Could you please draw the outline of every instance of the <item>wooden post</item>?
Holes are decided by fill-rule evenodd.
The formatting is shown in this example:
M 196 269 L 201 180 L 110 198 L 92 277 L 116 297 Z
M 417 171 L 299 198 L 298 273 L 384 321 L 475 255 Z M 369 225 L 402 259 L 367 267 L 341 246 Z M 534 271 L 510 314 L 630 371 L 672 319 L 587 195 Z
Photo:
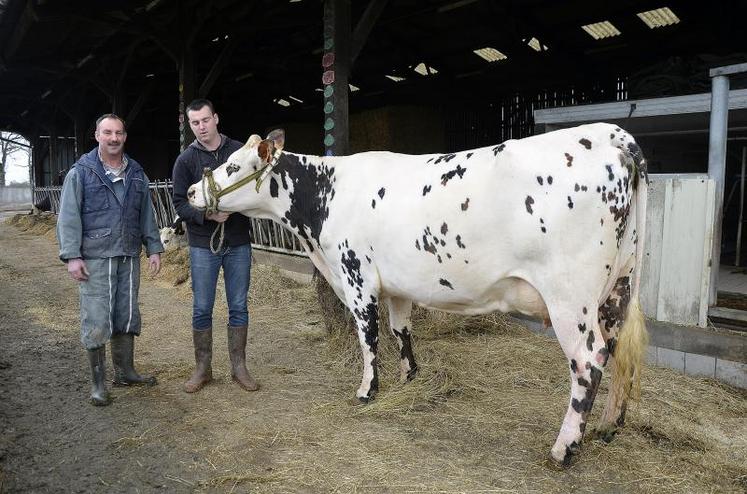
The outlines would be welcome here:
M 178 63 L 179 77 L 179 122 L 180 152 L 185 150 L 188 145 L 194 140 L 194 136 L 190 129 L 186 113 L 186 107 L 194 98 L 195 93 L 194 58 L 189 47 L 184 46 L 180 54 L 180 58 Z
M 324 51 L 322 59 L 323 72 L 322 79 L 324 99 L 324 134 L 325 156 L 337 156 L 349 154 L 348 103 L 348 96 L 349 90 L 348 81 L 351 63 L 351 35 L 350 0 L 324 0 L 324 31 L 323 35 Z

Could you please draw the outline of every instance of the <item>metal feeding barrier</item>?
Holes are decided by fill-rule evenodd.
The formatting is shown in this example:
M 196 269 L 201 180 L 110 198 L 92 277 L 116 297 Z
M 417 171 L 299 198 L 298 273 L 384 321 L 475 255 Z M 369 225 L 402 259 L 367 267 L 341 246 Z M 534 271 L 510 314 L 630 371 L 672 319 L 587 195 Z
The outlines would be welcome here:
M 251 218 L 251 225 L 252 247 L 257 249 L 291 255 L 308 257 L 297 237 L 281 225 L 269 219 L 263 219 Z M 173 204 L 173 184 L 171 180 L 156 180 L 151 182 L 149 187 L 151 202 L 158 227 L 162 228 L 172 224 L 176 216 L 176 211 Z M 33 192 L 34 204 L 44 206 L 40 208 L 58 214 L 62 187 L 58 186 L 46 186 L 44 187 L 34 187 Z

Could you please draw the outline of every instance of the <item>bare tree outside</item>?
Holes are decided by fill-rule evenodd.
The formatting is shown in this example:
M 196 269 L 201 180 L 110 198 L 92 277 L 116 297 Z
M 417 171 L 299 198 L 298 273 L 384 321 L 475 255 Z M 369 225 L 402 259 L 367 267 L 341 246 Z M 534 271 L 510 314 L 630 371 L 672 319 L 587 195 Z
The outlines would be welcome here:
M 6 187 L 6 177 L 9 173 L 9 167 L 13 164 L 18 167 L 29 169 L 30 165 L 30 157 L 29 148 L 26 139 L 18 133 L 4 131 L 0 133 L 0 187 Z M 12 160 L 11 158 L 19 153 L 26 153 L 26 158 L 25 163 L 20 163 L 19 160 Z M 28 178 L 28 170 L 24 176 Z

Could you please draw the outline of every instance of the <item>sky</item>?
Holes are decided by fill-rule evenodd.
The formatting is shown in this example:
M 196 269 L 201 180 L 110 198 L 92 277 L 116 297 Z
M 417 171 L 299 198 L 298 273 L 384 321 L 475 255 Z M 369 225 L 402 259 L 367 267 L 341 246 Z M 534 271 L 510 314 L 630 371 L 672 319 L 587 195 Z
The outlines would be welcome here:
M 10 164 L 7 169 L 6 180 L 6 185 L 12 182 L 29 183 L 29 169 L 25 166 L 28 162 L 28 149 L 25 148 L 14 153 L 10 158 Z

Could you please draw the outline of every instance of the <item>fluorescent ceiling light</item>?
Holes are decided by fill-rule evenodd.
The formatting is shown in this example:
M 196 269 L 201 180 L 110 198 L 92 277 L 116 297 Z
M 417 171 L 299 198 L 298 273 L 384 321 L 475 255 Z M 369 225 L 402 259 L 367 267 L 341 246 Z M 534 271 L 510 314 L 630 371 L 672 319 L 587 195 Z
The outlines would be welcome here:
M 400 77 L 392 75 L 386 75 L 384 76 L 395 82 L 400 82 L 406 80 L 404 77 Z
M 522 41 L 526 43 L 526 44 L 536 51 L 539 52 L 548 50 L 548 47 L 545 45 L 540 43 L 540 41 L 535 37 L 533 37 L 527 42 L 526 38 Z
M 357 87 L 352 84 L 349 84 L 349 88 L 351 92 L 354 92 L 359 90 L 361 89 Z
M 291 95 L 289 95 L 289 99 L 291 99 L 299 103 L 303 103 L 303 100 L 302 100 Z
M 667 7 L 657 9 L 639 13 L 637 15 L 649 28 L 653 29 L 659 27 L 663 27 L 671 25 L 678 24 L 681 20 Z
M 494 48 L 488 47 L 483 48 L 479 49 L 473 51 L 474 53 L 489 62 L 494 62 L 507 59 L 508 57 L 504 54 Z
M 273 102 L 274 102 L 281 106 L 286 107 L 290 106 L 290 102 L 287 101 L 287 100 L 280 98 L 278 99 L 274 99 Z
M 418 73 L 425 76 L 425 75 L 434 74 L 438 73 L 438 72 L 435 68 L 428 66 L 427 69 L 425 63 L 422 62 L 416 66 L 413 70 Z
M 596 40 L 612 37 L 616 36 L 622 33 L 613 25 L 608 21 L 603 21 L 597 23 L 585 25 L 581 27 L 585 31 Z

